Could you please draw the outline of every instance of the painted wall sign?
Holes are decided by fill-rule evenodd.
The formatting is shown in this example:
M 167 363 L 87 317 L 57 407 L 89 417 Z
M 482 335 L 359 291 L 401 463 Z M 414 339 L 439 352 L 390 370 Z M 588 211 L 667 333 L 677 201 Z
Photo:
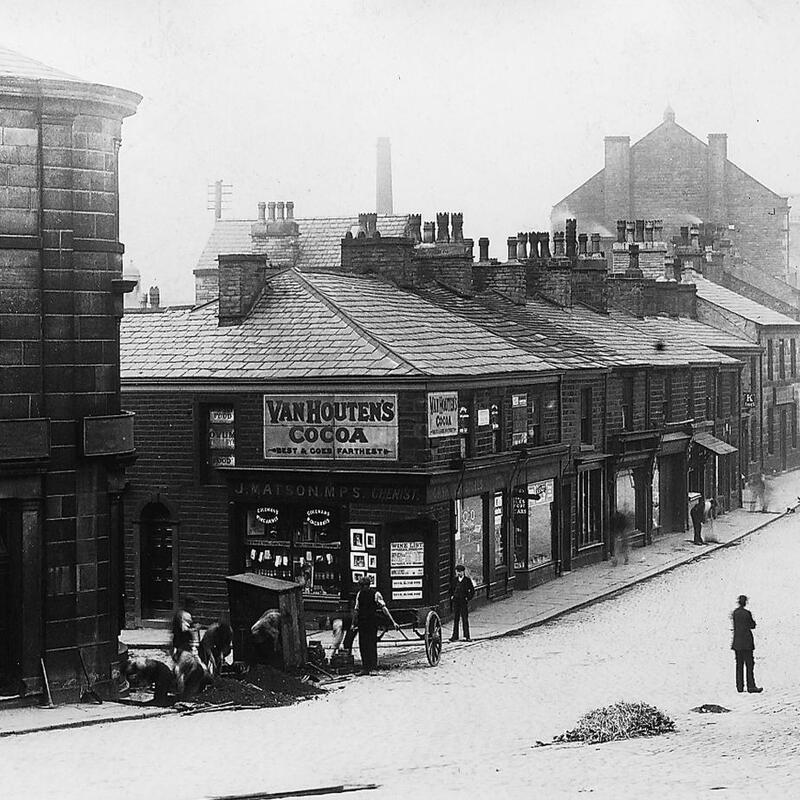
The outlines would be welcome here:
M 292 395 L 264 395 L 264 459 L 297 460 L 335 460 L 339 461 L 368 460 L 397 461 L 398 424 L 397 419 L 397 396 L 393 394 L 335 395 L 312 394 Z
M 458 431 L 458 425 L 459 409 L 457 392 L 436 392 L 427 394 L 428 406 L 428 436 L 431 438 L 456 435 Z
M 345 500 L 381 503 L 425 503 L 425 491 L 417 487 L 399 485 L 391 486 L 376 486 L 348 484 L 335 484 L 308 482 L 298 482 L 288 483 L 273 481 L 253 481 L 239 481 L 232 486 L 233 493 L 238 496 L 266 499 L 310 499 Z

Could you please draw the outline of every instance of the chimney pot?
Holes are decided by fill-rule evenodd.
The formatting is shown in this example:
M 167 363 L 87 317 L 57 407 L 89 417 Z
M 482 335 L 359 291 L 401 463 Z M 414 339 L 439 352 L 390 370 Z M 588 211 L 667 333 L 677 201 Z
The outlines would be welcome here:
M 452 242 L 463 242 L 463 212 L 453 212 L 451 216 L 452 228 Z
M 562 230 L 562 232 L 554 232 L 554 257 L 565 256 L 565 234 Z
M 435 223 L 432 221 L 425 221 L 423 227 L 423 242 L 427 244 L 433 244 L 435 240 Z
M 635 221 L 626 221 L 626 242 L 631 243 L 635 241 Z
M 420 214 L 411 214 L 409 217 L 409 232 L 410 238 L 412 238 L 415 244 L 419 244 L 422 240 L 421 228 L 422 222 Z
M 591 250 L 592 254 L 600 254 L 600 245 L 601 235 L 598 233 L 591 233 Z
M 258 202 L 258 221 L 262 223 L 266 221 L 265 217 L 266 203 L 264 202 Z
M 160 308 L 160 292 L 158 286 L 151 286 L 148 293 L 149 297 L 150 307 L 153 308 Z
M 576 219 L 567 219 L 566 222 L 565 240 L 566 246 L 566 255 L 571 258 L 576 257 L 577 243 L 576 237 L 577 229 L 577 223 Z
M 437 222 L 437 235 L 436 239 L 437 243 L 446 243 L 450 241 L 449 229 L 450 223 L 450 215 L 446 212 L 441 212 L 436 214 Z
M 529 232 L 529 242 L 530 246 L 529 253 L 529 258 L 534 259 L 538 259 L 540 256 L 540 234 L 537 232 Z
M 286 217 L 289 221 L 294 219 L 294 201 L 286 201 Z
M 626 220 L 617 220 L 617 243 L 624 243 L 626 240 Z
M 522 261 L 526 260 L 528 256 L 527 251 L 528 237 L 526 233 L 520 232 L 517 235 L 517 260 Z
M 507 237 L 508 257 L 508 261 L 513 261 L 517 259 L 517 241 L 516 237 Z
M 639 263 L 639 245 L 634 243 L 629 246 L 629 272 L 636 274 L 640 272 Z
M 645 224 L 644 220 L 637 219 L 635 222 L 635 241 L 640 242 L 644 242 L 644 228 Z
M 550 232 L 543 232 L 539 234 L 539 240 L 541 244 L 541 258 L 548 259 L 552 257 L 550 249 Z
M 490 240 L 486 237 L 481 237 L 478 242 L 479 248 L 479 262 L 485 262 L 489 260 L 489 250 Z
M 578 253 L 583 256 L 587 255 L 588 234 L 583 233 L 578 236 Z
M 663 241 L 663 220 L 657 219 L 653 221 L 653 229 L 654 241 L 659 242 Z
M 268 217 L 269 221 L 274 222 L 276 219 L 276 202 L 267 202 L 268 213 Z
M 699 249 L 699 230 L 696 225 L 692 225 L 689 232 L 690 234 L 690 244 L 693 249 Z
M 654 241 L 653 236 L 653 230 L 654 226 L 652 220 L 646 220 L 644 226 L 644 241 L 648 243 L 652 243 Z

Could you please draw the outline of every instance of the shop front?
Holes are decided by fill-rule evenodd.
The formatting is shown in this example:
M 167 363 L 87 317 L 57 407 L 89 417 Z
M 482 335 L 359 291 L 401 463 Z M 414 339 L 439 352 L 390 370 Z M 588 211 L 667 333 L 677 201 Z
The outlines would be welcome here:
M 555 500 L 558 482 L 556 477 L 517 486 L 514 491 L 513 503 L 514 564 L 517 588 L 527 589 L 545 582 L 559 574 L 558 517 Z
M 312 619 L 326 617 L 346 608 L 355 595 L 357 582 L 367 575 L 394 607 L 437 606 L 444 591 L 439 585 L 436 567 L 439 555 L 439 526 L 427 509 L 424 476 L 406 476 L 384 473 L 330 473 L 226 470 L 229 479 L 231 514 L 231 570 L 256 573 L 302 584 L 305 609 Z
M 652 487 L 653 501 L 653 530 L 662 533 L 686 531 L 688 519 L 688 462 L 687 453 L 691 437 L 690 431 L 676 429 L 670 429 L 662 435 L 656 458 L 656 465 L 653 471 Z

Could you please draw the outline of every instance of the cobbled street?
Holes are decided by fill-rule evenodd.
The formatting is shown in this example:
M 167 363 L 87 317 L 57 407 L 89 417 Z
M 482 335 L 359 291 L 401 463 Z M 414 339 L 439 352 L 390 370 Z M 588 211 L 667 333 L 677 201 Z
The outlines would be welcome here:
M 437 669 L 420 660 L 370 678 L 356 678 L 324 699 L 280 709 L 166 717 L 0 740 L 3 798 L 167 798 L 185 800 L 236 794 L 298 790 L 341 784 L 379 784 L 378 788 L 345 795 L 353 798 L 456 797 L 466 793 L 509 798 L 546 797 L 797 797 L 800 791 L 797 665 L 800 653 L 796 563 L 800 562 L 800 518 L 790 515 L 734 546 L 629 590 L 623 594 L 525 634 L 445 652 Z M 582 713 L 621 699 L 654 704 L 677 721 L 672 735 L 592 746 L 563 744 L 535 747 L 572 727 Z M 747 593 L 756 622 L 756 680 L 766 688 L 761 696 L 735 692 L 729 616 L 741 592 Z M 712 702 L 731 709 L 729 714 L 696 714 L 691 708 Z

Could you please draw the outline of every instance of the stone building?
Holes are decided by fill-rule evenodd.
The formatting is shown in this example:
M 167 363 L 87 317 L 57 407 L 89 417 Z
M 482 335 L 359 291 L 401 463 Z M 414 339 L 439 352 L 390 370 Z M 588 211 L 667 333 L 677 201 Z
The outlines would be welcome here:
M 119 386 L 119 324 L 127 282 L 122 279 L 122 245 L 119 241 L 118 161 L 122 120 L 135 112 L 141 97 L 129 91 L 87 82 L 0 47 L 0 415 L 0 694 L 31 694 L 41 691 L 44 663 L 54 695 L 75 698 L 85 686 L 83 664 L 100 691 L 112 688 L 117 666 L 121 581 L 121 496 L 124 464 L 134 452 L 132 416 L 121 409 Z
M 728 233 L 744 274 L 749 277 L 751 270 L 784 283 L 794 284 L 794 272 L 789 270 L 789 207 L 787 199 L 770 190 L 727 158 L 727 134 L 709 134 L 705 143 L 676 123 L 674 112 L 668 108 L 660 125 L 632 145 L 628 136 L 605 137 L 605 163 L 603 168 L 554 206 L 551 219 L 554 227 L 560 227 L 565 217 L 576 217 L 584 230 L 603 232 L 605 246 L 613 241 L 617 220 L 662 219 L 665 240 L 669 242 L 680 235 L 680 227 L 703 222 L 723 227 Z M 772 290 L 779 299 L 784 292 Z

